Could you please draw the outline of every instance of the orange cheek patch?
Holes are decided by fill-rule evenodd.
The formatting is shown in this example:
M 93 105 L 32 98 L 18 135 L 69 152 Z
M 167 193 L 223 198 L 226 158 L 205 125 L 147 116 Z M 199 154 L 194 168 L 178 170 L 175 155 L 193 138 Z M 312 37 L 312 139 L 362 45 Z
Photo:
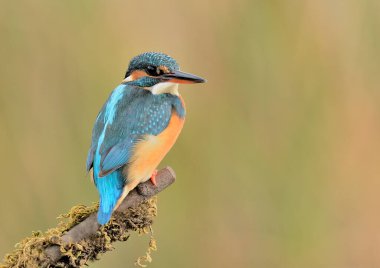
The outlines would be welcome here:
M 131 81 L 133 81 L 145 76 L 147 76 L 147 73 L 144 71 L 140 70 L 136 70 L 135 72 L 134 70 L 130 76 L 131 77 Z
M 145 71 L 141 70 L 135 70 L 137 71 L 133 71 L 129 76 L 124 79 L 124 82 L 127 82 L 134 81 L 142 77 L 148 76 L 147 75 L 147 73 Z

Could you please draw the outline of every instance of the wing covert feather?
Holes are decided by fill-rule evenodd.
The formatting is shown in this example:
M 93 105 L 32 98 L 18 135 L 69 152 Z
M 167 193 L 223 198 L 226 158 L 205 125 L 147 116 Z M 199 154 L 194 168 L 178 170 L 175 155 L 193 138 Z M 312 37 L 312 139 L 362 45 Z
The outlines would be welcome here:
M 133 154 L 133 149 L 134 145 L 144 138 L 145 135 L 157 135 L 165 129 L 169 123 L 172 113 L 172 104 L 164 98 L 158 98 L 159 96 L 148 93 L 152 96 L 133 96 L 136 98 L 121 101 L 116 110 L 116 115 L 114 121 L 110 124 L 105 126 L 106 128 L 103 141 L 100 148 L 100 177 L 104 176 L 110 173 L 128 163 Z

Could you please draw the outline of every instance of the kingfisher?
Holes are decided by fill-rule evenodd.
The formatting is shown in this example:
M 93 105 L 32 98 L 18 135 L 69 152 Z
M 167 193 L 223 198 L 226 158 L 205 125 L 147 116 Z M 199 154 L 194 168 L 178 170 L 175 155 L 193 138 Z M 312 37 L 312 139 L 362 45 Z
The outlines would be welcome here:
M 98 114 L 92 132 L 92 140 L 87 159 L 87 171 L 92 170 L 93 180 L 99 193 L 100 200 L 97 218 L 99 224 L 104 225 L 110 220 L 111 216 L 131 190 L 135 188 L 138 184 L 150 180 L 156 186 L 157 167 L 176 141 L 183 127 L 185 119 L 185 104 L 177 89 L 180 84 L 205 83 L 204 78 L 180 71 L 179 65 L 174 59 L 164 53 L 148 52 L 134 57 L 130 62 L 123 81 L 112 92 Z

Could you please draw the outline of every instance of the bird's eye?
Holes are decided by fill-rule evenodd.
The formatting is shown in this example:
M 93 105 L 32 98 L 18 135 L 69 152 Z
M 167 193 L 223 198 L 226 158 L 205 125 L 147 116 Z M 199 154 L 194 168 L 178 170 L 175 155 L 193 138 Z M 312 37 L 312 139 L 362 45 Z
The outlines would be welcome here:
M 146 70 L 147 74 L 151 76 L 158 76 L 163 74 L 163 72 L 159 67 L 149 66 L 148 66 Z

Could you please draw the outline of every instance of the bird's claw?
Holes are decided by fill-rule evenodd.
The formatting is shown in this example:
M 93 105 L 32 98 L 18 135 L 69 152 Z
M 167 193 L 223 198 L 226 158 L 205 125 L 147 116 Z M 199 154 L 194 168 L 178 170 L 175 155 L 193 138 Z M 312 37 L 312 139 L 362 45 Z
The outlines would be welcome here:
M 158 172 L 159 171 L 155 170 L 154 171 L 152 174 L 150 179 L 151 181 L 154 186 L 157 186 L 156 176 Z

